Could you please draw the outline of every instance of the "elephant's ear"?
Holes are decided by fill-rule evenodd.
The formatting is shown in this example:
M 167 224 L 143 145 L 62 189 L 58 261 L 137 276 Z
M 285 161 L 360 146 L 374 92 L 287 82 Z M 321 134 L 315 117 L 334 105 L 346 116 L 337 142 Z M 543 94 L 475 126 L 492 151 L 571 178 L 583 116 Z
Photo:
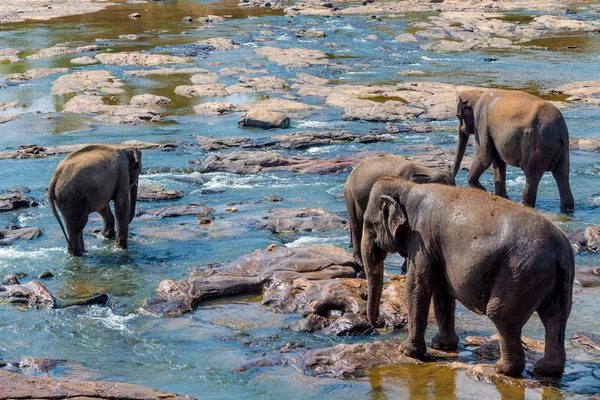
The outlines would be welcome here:
M 142 155 L 140 149 L 136 147 L 131 149 L 132 155 L 132 159 L 131 161 L 133 165 L 131 166 L 135 169 L 137 169 L 141 170 L 142 166 L 141 161 Z
M 418 184 L 429 183 L 431 180 L 431 176 L 427 175 L 428 174 L 412 173 L 409 179 L 411 182 L 420 183 Z
M 390 233 L 393 239 L 395 240 L 398 229 L 402 226 L 407 223 L 407 219 L 404 211 L 400 204 L 396 200 L 391 197 L 386 195 L 381 195 L 381 217 L 384 224 Z

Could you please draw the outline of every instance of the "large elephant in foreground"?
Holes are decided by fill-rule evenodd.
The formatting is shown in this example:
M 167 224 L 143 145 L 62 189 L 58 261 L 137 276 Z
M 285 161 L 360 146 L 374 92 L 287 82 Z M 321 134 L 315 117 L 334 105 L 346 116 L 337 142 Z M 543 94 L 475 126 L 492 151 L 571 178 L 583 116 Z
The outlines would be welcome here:
M 424 336 L 432 296 L 439 332 L 432 340 L 432 347 L 442 349 L 456 349 L 459 340 L 455 330 L 455 301 L 459 301 L 469 310 L 489 316 L 500 334 L 501 359 L 495 365 L 496 372 L 515 376 L 523 373 L 525 362 L 521 339 L 522 327 L 536 311 L 545 327 L 545 355 L 534 366 L 539 375 L 562 375 L 565 363 L 565 327 L 571 310 L 574 273 L 574 254 L 568 238 L 554 223 L 535 210 L 477 190 L 436 184 L 418 185 L 399 178 L 382 178 L 373 186 L 364 220 L 362 255 L 368 281 L 368 319 L 373 325 L 382 326 L 379 311 L 383 282 L 383 262 L 388 253 L 398 252 L 407 254 L 408 266 L 407 282 L 408 338 L 400 344 L 403 352 L 412 357 L 422 357 L 426 351 Z
M 60 225 L 68 244 L 68 251 L 75 256 L 81 256 L 84 251 L 83 230 L 87 223 L 89 214 L 95 211 L 99 213 L 103 220 L 102 235 L 107 238 L 115 238 L 115 218 L 110 209 L 110 202 L 114 200 L 114 206 L 116 217 L 116 243 L 118 247 L 127 248 L 128 227 L 134 216 L 137 196 L 138 180 L 141 170 L 141 154 L 140 149 L 97 144 L 92 144 L 73 152 L 58 164 L 50 183 L 48 191 L 49 202 L 53 212 Z M 59 209 L 65 221 L 66 231 L 55 208 Z
M 362 260 L 360 248 L 363 226 L 363 218 L 368 202 L 370 193 L 373 186 L 378 179 L 386 176 L 404 178 L 417 183 L 439 183 L 455 186 L 455 180 L 450 171 L 434 168 L 429 168 L 419 163 L 410 161 L 403 157 L 389 154 L 366 159 L 360 162 L 350 174 L 344 186 L 344 195 L 350 223 L 351 241 L 355 261 L 362 267 Z
M 569 183 L 569 136 L 567 127 L 561 112 L 552 104 L 540 98 L 521 91 L 501 90 L 492 90 L 486 91 L 472 90 L 459 93 L 457 116 L 459 121 L 457 151 L 453 171 L 456 177 L 470 134 L 475 134 L 476 149 L 474 159 L 468 175 L 468 182 L 471 187 L 485 190 L 478 180 L 484 171 L 493 164 L 495 191 L 496 195 L 507 198 L 506 187 L 506 164 L 517 167 L 524 171 L 526 180 L 521 203 L 535 208 L 538 185 L 545 171 L 551 171 L 558 187 L 562 212 L 574 209 L 574 202 Z

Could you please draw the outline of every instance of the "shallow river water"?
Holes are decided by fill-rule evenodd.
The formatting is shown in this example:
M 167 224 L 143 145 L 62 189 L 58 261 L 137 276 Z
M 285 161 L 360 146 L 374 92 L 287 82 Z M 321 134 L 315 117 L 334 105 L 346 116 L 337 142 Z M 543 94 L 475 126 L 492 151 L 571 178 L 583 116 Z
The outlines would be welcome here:
M 56 377 L 124 381 L 201 398 L 408 398 L 549 398 L 558 394 L 550 389 L 527 389 L 477 382 L 461 372 L 431 365 L 377 368 L 365 379 L 341 380 L 306 376 L 286 365 L 235 372 L 241 365 L 293 342 L 312 348 L 365 341 L 404 338 L 407 331 L 383 332 L 376 337 L 334 338 L 319 334 L 302 334 L 279 330 L 300 315 L 272 313 L 260 304 L 260 298 L 236 298 L 201 305 L 195 312 L 174 318 L 156 318 L 138 315 L 136 310 L 163 279 L 181 279 L 195 265 L 232 259 L 274 243 L 287 246 L 316 243 L 348 247 L 348 231 L 277 235 L 248 227 L 247 219 L 259 219 L 270 208 L 315 207 L 346 215 L 342 190 L 347 174 L 307 175 L 284 172 L 243 175 L 195 172 L 187 160 L 207 157 L 199 147 L 179 146 L 175 152 L 144 151 L 141 184 L 155 183 L 185 193 L 183 200 L 161 203 L 161 207 L 199 201 L 215 209 L 215 223 L 199 229 L 195 217 L 135 219 L 131 227 L 130 250 L 123 251 L 89 234 L 85 238 L 88 254 L 78 259 L 67 255 L 65 241 L 44 196 L 55 166 L 64 156 L 33 159 L 0 160 L 0 193 L 21 185 L 29 187 L 41 206 L 0 214 L 0 226 L 38 226 L 44 231 L 40 238 L 0 248 L 0 276 L 19 271 L 33 277 L 50 268 L 55 277 L 43 283 L 60 299 L 79 298 L 100 291 L 111 297 L 110 307 L 74 307 L 61 310 L 34 310 L 0 305 L 0 359 L 15 360 L 28 356 L 68 360 L 49 374 Z M 197 66 L 216 71 L 224 67 L 263 65 L 272 74 L 288 81 L 302 71 L 343 83 L 390 83 L 413 79 L 395 74 L 403 69 L 419 69 L 427 73 L 414 79 L 463 84 L 524 89 L 534 93 L 575 81 L 600 79 L 600 35 L 573 35 L 535 41 L 550 50 L 486 51 L 440 54 L 423 51 L 416 45 L 393 41 L 409 22 L 425 20 L 426 16 L 413 15 L 379 20 L 364 16 L 285 18 L 282 11 L 262 8 L 238 9 L 236 2 L 170 1 L 110 7 L 97 13 L 46 21 L 0 25 L 0 48 L 10 47 L 22 50 L 22 57 L 64 41 L 80 47 L 102 39 L 117 51 L 150 51 L 193 55 Z M 133 125 L 90 124 L 90 117 L 58 113 L 66 100 L 50 95 L 51 76 L 0 89 L 0 102 L 17 99 L 26 104 L 25 113 L 0 127 L 0 151 L 28 144 L 47 146 L 83 143 L 119 143 L 126 140 L 190 143 L 199 136 L 259 138 L 273 136 L 273 132 L 237 128 L 238 114 L 211 118 L 195 116 L 191 107 L 207 99 L 188 99 L 172 93 L 175 86 L 189 83 L 188 76 L 136 78 L 123 74 L 134 67 L 107 66 L 72 67 L 73 55 L 42 60 L 24 60 L 16 64 L 0 63 L 0 75 L 36 68 L 107 69 L 124 80 L 126 92 L 119 100 L 126 103 L 131 96 L 148 92 L 173 98 L 162 122 Z M 568 216 L 558 214 L 558 192 L 550 174 L 545 174 L 538 192 L 538 208 L 566 230 L 600 224 L 600 156 L 595 153 L 573 151 L 571 157 L 571 183 L 575 200 L 575 213 Z M 347 143 L 284 153 L 328 158 L 368 150 L 383 150 L 400 154 L 399 145 L 424 144 L 455 147 L 455 120 L 439 123 L 439 130 L 431 133 L 394 135 L 394 141 L 371 144 Z M 325 51 L 336 63 L 349 66 L 367 62 L 371 67 L 349 71 L 318 66 L 287 70 L 254 53 L 261 28 L 274 31 L 273 46 L 312 48 Z M 565 397 L 585 398 L 600 391 L 600 357 L 569 346 L 566 376 L 555 384 Z M 567 339 L 573 331 L 600 332 L 598 289 L 576 287 L 573 308 L 567 331 Z M 341 121 L 342 109 L 329 106 L 305 118 L 292 118 L 292 130 L 342 128 L 353 133 L 385 128 L 383 123 Z M 598 137 L 599 107 L 576 106 L 563 111 L 572 137 Z M 490 320 L 459 308 L 457 322 L 460 336 L 495 334 Z M 242 47 L 229 51 L 192 54 L 196 47 L 188 45 L 213 36 L 235 39 Z M 181 17 L 209 15 L 232 15 L 213 29 L 196 30 L 198 23 L 181 23 Z M 518 199 L 525 183 L 522 171 L 508 167 L 508 196 Z M 261 200 L 272 193 L 284 197 L 284 202 L 239 205 L 235 215 L 224 211 L 228 202 Z M 326 39 L 299 38 L 286 27 L 309 28 L 314 26 L 326 32 Z M 279 336 L 250 347 L 239 341 L 219 339 L 243 334 L 259 337 Z M 543 340 L 543 327 L 535 315 L 525 328 L 524 335 Z M 578 265 L 600 265 L 600 256 L 584 252 L 575 258 Z M 222 101 L 244 103 L 255 95 L 236 95 Z M 489 170 L 481 180 L 491 190 L 493 177 Z M 399 259 L 392 257 L 389 271 L 399 273 Z M 117 39 L 120 34 L 140 34 L 136 41 Z M 100 227 L 100 218 L 94 214 L 87 227 Z M 459 171 L 458 185 L 466 185 L 466 170 Z M 322 105 L 322 99 L 308 97 L 301 101 Z M 137 21 L 126 17 L 133 11 L 143 16 Z M 41 119 L 37 111 L 54 115 L 54 119 Z M 374 43 L 364 38 L 375 33 L 380 39 Z M 335 49 L 323 46 L 327 41 L 339 44 Z M 149 203 L 138 203 L 138 208 L 149 208 Z M 233 85 L 235 76 L 222 81 Z

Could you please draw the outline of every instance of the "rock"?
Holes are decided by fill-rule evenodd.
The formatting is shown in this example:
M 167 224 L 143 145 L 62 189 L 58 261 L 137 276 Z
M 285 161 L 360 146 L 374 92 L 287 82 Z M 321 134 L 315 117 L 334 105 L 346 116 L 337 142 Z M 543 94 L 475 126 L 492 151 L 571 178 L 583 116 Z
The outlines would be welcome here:
M 405 43 L 418 43 L 418 39 L 415 35 L 408 33 L 404 33 L 395 37 L 394 40 L 398 42 Z
M 336 229 L 345 229 L 348 225 L 348 220 L 325 210 L 312 208 L 303 208 L 299 209 L 277 209 L 270 211 L 271 215 L 262 218 L 264 222 L 257 222 L 258 227 L 262 229 L 267 229 L 274 233 L 321 232 Z
M 598 81 L 581 81 L 569 83 L 557 88 L 550 89 L 544 93 L 551 94 L 565 94 L 570 96 L 567 101 L 581 102 L 587 104 L 596 105 L 600 105 L 600 80 Z
M 14 151 L 0 152 L 0 159 L 38 158 L 48 156 L 52 156 L 70 153 L 86 146 L 86 144 L 77 144 L 75 145 L 64 145 L 49 147 L 46 148 L 38 145 L 23 145 Z M 134 146 L 140 148 L 141 150 L 158 149 L 160 145 L 159 143 L 147 142 L 136 140 L 129 140 L 116 145 L 120 146 L 127 146 L 129 147 Z M 0 201 L 0 209 L 1 207 L 1 199 Z
M 31 240 L 38 237 L 42 235 L 41 229 L 36 227 L 25 227 L 27 228 L 5 229 L 0 229 L 0 238 L 3 239 L 11 240 L 11 241 L 20 239 Z
M 236 67 L 228 67 L 219 69 L 219 74 L 222 76 L 231 76 L 240 75 L 245 74 L 243 75 L 256 74 L 267 74 L 269 71 L 263 68 L 259 69 L 244 68 Z
M 128 40 L 137 40 L 141 37 L 139 35 L 133 34 L 123 34 L 118 36 L 119 39 Z
M 3 278 L 2 283 L 2 285 L 17 285 L 21 282 L 18 281 L 28 275 L 25 273 L 11 273 Z
M 21 114 L 3 114 L 1 115 L 0 116 L 0 124 L 3 123 L 9 122 L 17 118 Z
M 347 313 L 337 319 L 324 330 L 324 333 L 333 336 L 346 336 L 369 335 L 377 331 L 367 320 L 366 316 L 351 313 Z
M 159 400 L 167 398 L 171 400 L 182 400 L 191 398 L 163 392 L 141 386 L 124 383 L 97 381 L 58 380 L 50 377 L 22 375 L 6 371 L 0 370 L 0 385 L 3 389 L 3 394 L 8 398 L 19 399 L 23 398 L 50 399 L 63 398 L 127 400 L 131 399 L 142 400 Z
M 208 38 L 210 39 L 201 40 L 195 43 L 200 44 L 204 44 L 213 47 L 218 50 L 231 50 L 236 49 L 241 47 L 237 43 L 230 39 L 224 38 Z
M 277 247 L 271 251 L 258 250 L 228 263 L 218 264 L 211 264 L 192 270 L 185 280 L 178 281 L 166 280 L 160 283 L 157 296 L 146 301 L 139 311 L 143 314 L 160 315 L 181 314 L 192 310 L 205 300 L 240 294 L 261 293 L 264 286 L 274 280 L 293 280 L 297 278 L 304 278 L 308 280 L 324 280 L 355 276 L 352 257 L 343 249 L 327 246 L 314 245 L 294 248 Z
M 190 85 L 177 86 L 175 89 L 175 93 L 186 97 L 221 97 L 228 96 L 229 92 L 226 90 L 227 86 L 223 84 L 205 84 L 201 85 L 197 85 L 189 86 Z
M 578 267 L 575 271 L 575 277 L 576 281 L 578 281 L 581 286 L 586 287 L 596 287 L 600 286 L 600 267 Z
M 141 17 L 140 13 L 134 12 L 136 13 L 132 13 L 128 15 L 129 18 L 136 19 Z
M 271 98 L 252 103 L 247 103 L 236 107 L 236 111 L 248 111 L 256 109 L 265 109 L 287 113 L 322 109 L 322 107 L 279 98 Z
M 149 214 L 163 218 L 176 217 L 188 215 L 204 216 L 210 214 L 215 210 L 200 203 L 191 203 L 184 206 L 173 207 L 169 207 L 158 209 L 144 210 L 140 210 L 137 215 Z
M 51 359 L 30 357 L 23 357 L 15 366 L 20 369 L 30 369 L 36 372 L 42 372 L 47 373 L 51 371 L 57 367 L 65 363 L 66 360 Z
M 198 22 L 212 23 L 213 22 L 223 22 L 227 19 L 221 16 L 212 15 L 208 15 L 206 16 L 200 17 L 198 18 Z
M 82 113 L 105 114 L 94 117 L 95 120 L 106 123 L 129 123 L 136 124 L 148 121 L 153 121 L 161 115 L 155 107 L 127 106 L 117 106 L 105 105 L 101 97 L 92 95 L 77 95 L 63 105 L 62 113 Z
M 600 152 L 600 139 L 596 138 L 569 138 L 569 146 L 571 150 L 590 151 Z
M 594 252 L 598 252 L 600 249 L 600 226 L 593 226 L 586 228 L 584 235 L 584 240 L 586 248 L 590 251 Z
M 226 210 L 224 211 L 229 212 L 236 212 L 240 210 L 236 207 L 228 207 L 224 209 Z
M 263 92 L 269 92 L 282 91 L 285 87 L 285 81 L 275 76 L 268 76 L 256 77 L 240 76 L 238 84 L 228 87 L 227 90 L 230 93 L 240 93 Z
M 137 197 L 137 200 L 142 202 L 147 201 L 175 200 L 183 197 L 183 194 L 175 190 L 166 190 L 161 186 L 157 184 L 153 184 L 149 185 L 139 186 Z
M 29 60 L 34 60 L 45 59 L 68 55 L 78 53 L 85 52 L 98 51 L 103 47 L 99 45 L 91 45 L 83 46 L 75 48 L 69 47 L 69 45 L 65 43 L 61 44 L 58 44 L 49 48 L 43 49 L 36 53 L 25 58 Z
M 417 70 L 403 70 L 397 72 L 397 75 L 402 76 L 409 76 L 407 75 L 416 76 L 420 76 L 425 75 L 427 74 L 423 71 Z
M 571 338 L 571 342 L 581 347 L 585 350 L 590 350 L 594 352 L 600 352 L 600 339 L 595 335 L 591 333 L 581 332 L 573 332 Z
M 337 144 L 339 144 L 357 139 L 360 136 L 341 131 L 301 131 L 288 134 L 273 136 L 272 139 L 277 141 L 279 146 L 285 149 L 297 150 L 304 149 L 315 146 Z
M 20 59 L 17 55 L 21 52 L 20 51 L 10 48 L 7 48 L 0 50 L 0 64 L 1 62 L 5 62 L 7 61 L 11 63 L 15 63 L 20 61 Z
M 49 291 L 42 285 L 38 282 L 34 280 L 26 283 L 27 284 L 16 284 L 2 287 L 5 289 L 0 291 L 0 299 L 12 303 L 27 303 L 29 308 L 53 308 L 55 304 L 55 300 Z
M 270 195 L 265 198 L 265 201 L 270 202 L 279 202 L 283 201 L 283 198 L 279 196 L 275 195 Z
M 124 73 L 131 76 L 140 77 L 146 77 L 156 75 L 160 76 L 164 76 L 184 74 L 193 74 L 208 73 L 209 71 L 202 68 L 191 67 L 189 68 L 162 68 L 154 69 L 132 70 L 124 71 Z
M 54 277 L 54 274 L 49 270 L 45 270 L 39 277 L 39 279 L 46 279 Z
M 315 29 L 301 29 L 297 31 L 297 37 L 316 38 L 322 38 L 326 37 L 326 33 L 323 31 Z
M 24 195 L 20 193 L 12 193 L 7 195 L 0 195 L 0 212 L 12 211 L 21 208 L 27 208 L 36 206 L 39 204 L 32 197 Z
M 107 112 L 110 106 L 104 104 L 103 100 L 100 96 L 90 95 L 77 95 L 69 100 L 68 102 L 63 105 L 62 113 L 100 113 Z
M 164 96 L 159 96 L 148 94 L 144 94 L 142 95 L 137 95 L 131 98 L 130 104 L 134 106 L 165 106 L 171 103 L 171 99 Z
M 101 293 L 95 293 L 84 299 L 69 300 L 60 302 L 57 308 L 61 308 L 59 309 L 75 306 L 80 306 L 101 305 L 105 305 L 109 303 L 109 298 L 107 294 Z
M 404 355 L 399 348 L 400 342 L 392 341 L 382 341 L 380 342 L 348 345 L 344 344 L 327 348 L 310 350 L 292 359 L 288 363 L 301 372 L 315 376 L 324 376 L 342 379 L 351 379 L 364 377 L 369 370 L 376 366 L 423 365 L 422 361 Z
M 315 332 L 320 331 L 328 327 L 333 321 L 327 318 L 314 314 L 310 314 L 306 317 L 301 319 L 302 320 L 294 321 L 281 329 L 297 332 Z
M 215 73 L 209 72 L 208 73 L 194 74 L 190 79 L 193 84 L 198 85 L 210 83 L 215 83 L 219 81 L 220 79 L 219 75 Z
M 282 129 L 289 128 L 290 124 L 290 118 L 280 113 L 261 108 L 257 108 L 249 111 L 242 115 L 238 123 L 238 125 L 245 127 L 255 127 L 265 129 L 271 129 L 280 128 Z
M 506 385 L 523 388 L 541 388 L 542 384 L 538 380 L 529 379 L 515 378 L 495 373 L 493 364 L 469 364 L 457 361 L 453 362 L 440 364 L 448 367 L 454 370 L 464 370 L 468 377 L 476 381 L 502 386 Z M 552 389 L 548 388 L 546 389 L 549 391 Z
M 222 115 L 229 114 L 236 111 L 236 107 L 232 103 L 218 102 L 209 102 L 207 103 L 202 103 L 194 106 L 194 110 L 197 115 L 204 116 L 218 116 Z
M 204 151 L 211 151 L 220 150 L 233 147 L 239 147 L 246 144 L 250 143 L 252 141 L 248 138 L 214 138 L 203 136 L 196 138 L 196 141 Z
M 97 64 L 100 62 L 99 61 L 91 57 L 87 56 L 82 56 L 84 57 L 77 57 L 70 60 L 71 64 L 78 65 L 90 65 Z
M 270 61 L 288 68 L 306 68 L 312 65 L 321 65 L 328 64 L 329 60 L 324 52 L 317 50 L 294 48 L 287 49 L 268 47 L 263 47 L 253 50 L 256 54 L 264 56 Z
M 181 21 L 184 22 L 192 22 L 193 20 L 194 19 L 190 16 L 184 16 Z
M 38 79 L 44 77 L 57 74 L 62 73 L 68 72 L 68 68 L 60 68 L 40 69 L 34 68 L 27 71 L 23 73 L 8 74 L 4 76 L 4 80 L 12 82 L 22 82 L 34 79 Z
M 122 52 L 120 53 L 103 53 L 97 54 L 94 58 L 101 62 L 103 64 L 129 66 L 161 66 L 165 64 L 183 64 L 192 61 L 192 59 L 188 57 L 183 57 L 159 54 L 153 54 L 134 52 Z
M 3 111 L 9 108 L 13 108 L 16 107 L 21 103 L 20 100 L 15 100 L 11 101 L 5 102 L 0 102 L 0 111 Z
M 125 85 L 115 75 L 108 71 L 102 70 L 96 70 L 92 71 L 81 71 L 59 77 L 52 85 L 51 92 L 54 95 L 65 95 L 74 93 L 95 94 L 120 94 L 126 92 L 121 88 Z

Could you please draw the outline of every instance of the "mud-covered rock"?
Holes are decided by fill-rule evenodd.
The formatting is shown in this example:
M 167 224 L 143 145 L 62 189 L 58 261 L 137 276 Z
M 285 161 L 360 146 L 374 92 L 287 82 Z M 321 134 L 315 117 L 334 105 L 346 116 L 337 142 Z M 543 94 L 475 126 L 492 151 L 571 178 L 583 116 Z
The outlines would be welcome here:
M 20 193 L 11 193 L 6 195 L 0 195 L 0 212 L 12 211 L 21 208 L 27 208 L 37 206 L 38 202 L 31 197 L 24 195 Z
M 36 79 L 52 75 L 68 72 L 68 68 L 54 68 L 44 69 L 34 68 L 27 71 L 23 73 L 18 73 L 8 74 L 4 76 L 4 80 L 16 83 L 24 82 L 29 80 Z
M 142 400 L 161 400 L 167 398 L 171 400 L 182 400 L 191 398 L 170 393 L 167 393 L 137 385 L 123 383 L 96 381 L 60 380 L 44 376 L 29 376 L 0 370 L 0 387 L 2 387 L 1 399 L 23 399 L 27 398 L 44 399 L 75 398 L 79 399 Z
M 154 201 L 171 200 L 175 200 L 183 197 L 183 194 L 175 190 L 165 190 L 161 185 L 155 184 L 140 186 L 138 190 L 137 197 L 137 201 Z
M 581 286 L 586 287 L 596 287 L 600 286 L 600 267 L 586 267 L 578 266 L 575 271 L 575 279 Z
M 297 332 L 315 332 L 320 331 L 328 327 L 328 326 L 334 321 L 319 315 L 315 314 L 310 314 L 302 319 L 291 323 L 281 329 Z
M 324 330 L 324 333 L 333 336 L 356 336 L 369 335 L 377 331 L 370 323 L 365 315 L 354 314 L 350 313 L 346 313 L 337 319 Z
M 400 342 L 392 341 L 383 341 L 370 343 L 348 345 L 344 344 L 327 348 L 310 350 L 288 361 L 289 364 L 301 372 L 315 376 L 329 376 L 342 379 L 352 379 L 366 376 L 366 372 L 377 366 L 424 364 L 417 359 L 406 356 L 399 350 Z
M 249 111 L 242 115 L 238 123 L 238 125 L 245 127 L 253 127 L 265 129 L 288 128 L 290 125 L 290 118 L 284 114 L 272 111 L 262 108 L 257 108 Z
M 12 303 L 18 303 L 27 304 L 29 308 L 53 308 L 55 305 L 55 300 L 51 293 L 42 285 L 38 282 L 34 280 L 23 284 L 17 284 L 0 287 L 0 299 Z
M 274 233 L 318 232 L 321 232 L 334 229 L 345 229 L 348 225 L 348 220 L 338 215 L 322 209 L 310 208 L 302 208 L 300 209 L 276 209 L 270 211 L 270 215 L 263 217 L 263 221 L 256 223 L 260 229 L 267 229 Z
M 330 63 L 327 56 L 324 52 L 317 50 L 294 48 L 283 49 L 283 48 L 264 47 L 253 50 L 256 54 L 264 56 L 270 61 L 282 66 L 289 68 L 306 68 L 312 65 L 322 65 Z
M 128 66 L 161 66 L 167 64 L 184 64 L 193 60 L 188 57 L 183 57 L 168 55 L 133 52 L 123 52 L 121 53 L 103 53 L 97 54 L 94 58 L 101 62 L 102 64 Z
M 141 215 L 147 214 L 157 216 L 161 218 L 167 218 L 183 216 L 189 215 L 204 216 L 213 213 L 214 209 L 208 207 L 203 204 L 199 203 L 192 203 L 183 206 L 169 207 L 157 209 L 139 210 L 136 214 Z
M 301 277 L 312 280 L 324 280 L 351 277 L 355 275 L 352 256 L 342 249 L 328 246 L 315 245 L 293 248 L 277 247 L 269 251 L 261 249 L 230 262 L 219 264 L 211 264 L 192 270 L 186 279 L 178 281 L 166 280 L 161 282 L 157 290 L 157 296 L 146 301 L 139 311 L 143 314 L 162 315 L 180 314 L 191 311 L 205 300 L 241 294 L 261 293 L 264 286 L 274 280 L 293 280 Z

